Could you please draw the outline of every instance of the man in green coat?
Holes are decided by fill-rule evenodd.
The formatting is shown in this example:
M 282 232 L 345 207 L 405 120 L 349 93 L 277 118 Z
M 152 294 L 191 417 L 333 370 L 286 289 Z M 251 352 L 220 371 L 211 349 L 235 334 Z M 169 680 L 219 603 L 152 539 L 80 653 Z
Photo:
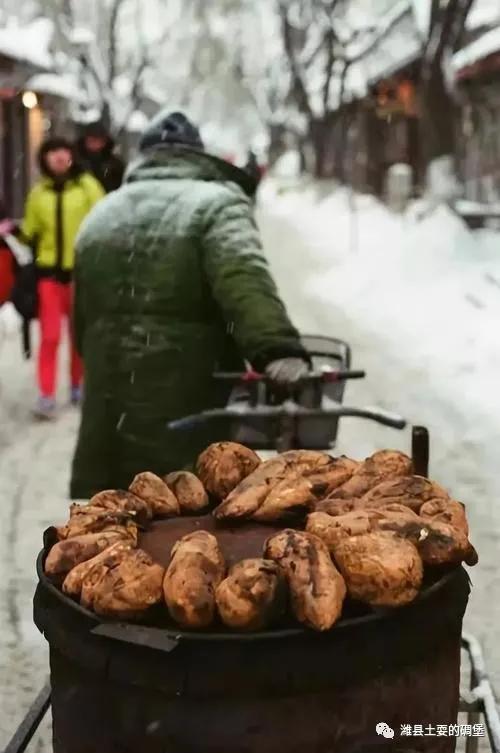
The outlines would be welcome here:
M 129 170 L 123 187 L 103 200 L 85 221 L 77 243 L 75 310 L 76 341 L 85 365 L 85 383 L 81 425 L 72 469 L 71 498 L 83 500 L 106 488 L 126 488 L 136 473 L 146 470 L 161 474 L 188 467 L 207 443 L 225 438 L 212 427 L 185 433 L 168 432 L 168 421 L 227 403 L 228 391 L 212 378 L 215 370 L 242 370 L 245 359 L 280 384 L 294 383 L 308 370 L 308 357 L 280 299 L 263 255 L 252 208 L 255 183 L 246 173 L 204 152 L 199 132 L 183 114 L 159 114 L 142 136 L 140 157 Z

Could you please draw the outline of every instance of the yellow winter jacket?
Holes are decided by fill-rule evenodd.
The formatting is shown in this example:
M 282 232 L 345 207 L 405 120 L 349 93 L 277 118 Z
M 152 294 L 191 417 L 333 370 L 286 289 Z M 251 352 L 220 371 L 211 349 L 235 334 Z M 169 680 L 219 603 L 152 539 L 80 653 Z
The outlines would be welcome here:
M 43 177 L 33 188 L 27 198 L 24 218 L 21 229 L 25 240 L 34 247 L 36 266 L 40 271 L 70 273 L 74 269 L 75 253 L 75 240 L 82 222 L 93 207 L 105 194 L 101 184 L 89 173 L 82 173 L 68 179 L 59 189 L 50 177 Z

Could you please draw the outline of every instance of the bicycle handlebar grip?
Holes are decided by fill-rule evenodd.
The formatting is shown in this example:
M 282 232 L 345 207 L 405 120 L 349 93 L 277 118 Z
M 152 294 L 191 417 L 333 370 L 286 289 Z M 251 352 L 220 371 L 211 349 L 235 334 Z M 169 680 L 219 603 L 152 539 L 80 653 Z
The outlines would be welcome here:
M 372 411 L 372 416 L 374 420 L 382 425 L 392 428 L 396 429 L 401 430 L 405 429 L 407 425 L 407 421 L 403 417 L 383 411 L 377 409 Z
M 331 370 L 316 372 L 312 371 L 300 381 L 305 384 L 309 382 L 319 382 L 328 383 L 346 380 L 363 379 L 366 377 L 366 372 L 362 370 Z M 270 382 L 269 378 L 264 374 L 253 371 L 238 373 L 218 372 L 213 374 L 214 379 L 221 381 L 225 381 L 245 383 L 260 382 Z
M 340 370 L 338 371 L 327 371 L 323 372 L 316 377 L 317 378 L 326 383 L 347 380 L 364 379 L 366 376 L 366 372 L 362 370 Z
M 202 414 L 189 416 L 169 422 L 167 425 L 167 429 L 173 431 L 181 431 L 188 430 L 196 426 L 201 424 L 205 422 L 205 417 Z

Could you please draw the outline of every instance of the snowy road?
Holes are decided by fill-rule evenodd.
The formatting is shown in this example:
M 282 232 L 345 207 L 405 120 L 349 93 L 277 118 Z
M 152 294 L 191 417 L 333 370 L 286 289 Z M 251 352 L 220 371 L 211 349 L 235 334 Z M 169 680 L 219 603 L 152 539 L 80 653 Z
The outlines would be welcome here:
M 377 404 L 405 415 L 409 420 L 428 425 L 432 435 L 432 474 L 468 504 L 474 540 L 481 556 L 481 565 L 471 572 L 474 587 L 466 625 L 481 639 L 496 687 L 500 690 L 500 649 L 495 630 L 500 616 L 500 574 L 497 563 L 500 550 L 500 484 L 496 446 L 498 427 L 493 417 L 482 416 L 479 427 L 473 401 L 451 397 L 446 382 L 437 381 L 432 359 L 409 364 L 403 353 L 411 344 L 412 332 L 400 350 L 391 337 L 375 336 L 359 319 L 336 306 L 334 298 L 313 299 L 305 293 L 305 283 L 314 272 L 309 248 L 294 224 L 281 215 L 267 212 L 260 217 L 267 249 L 283 295 L 302 331 L 341 336 L 352 343 L 356 365 L 367 370 L 369 379 L 349 386 L 346 399 L 353 404 Z M 28 413 L 32 398 L 33 366 L 22 361 L 16 332 L 1 331 L 0 336 L 0 569 L 0 748 L 4 745 L 24 710 L 42 684 L 47 670 L 47 658 L 44 644 L 31 623 L 31 599 L 35 581 L 34 560 L 40 547 L 42 530 L 66 514 L 68 472 L 77 421 L 76 413 L 65 408 L 57 425 L 32 425 Z M 409 448 L 409 436 L 350 419 L 343 423 L 339 448 L 360 457 L 382 446 Z M 47 733 L 32 744 L 31 753 L 48 753 Z

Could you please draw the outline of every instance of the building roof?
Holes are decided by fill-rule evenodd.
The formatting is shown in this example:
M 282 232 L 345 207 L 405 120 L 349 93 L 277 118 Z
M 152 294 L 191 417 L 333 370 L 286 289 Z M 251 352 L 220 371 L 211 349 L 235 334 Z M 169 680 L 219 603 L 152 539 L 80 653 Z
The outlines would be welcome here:
M 15 60 L 27 63 L 35 67 L 47 70 L 51 68 L 53 60 L 50 51 L 53 33 L 53 24 L 49 19 L 40 18 L 27 25 L 22 26 L 12 21 L 8 22 L 5 27 L 0 29 L 0 54 Z
M 86 102 L 86 98 L 73 76 L 53 73 L 41 73 L 31 77 L 25 84 L 26 88 L 41 94 L 46 94 L 77 102 Z
M 456 53 L 453 58 L 453 68 L 457 73 L 466 68 L 496 53 L 500 52 L 500 22 L 499 26 L 487 32 L 477 39 Z

